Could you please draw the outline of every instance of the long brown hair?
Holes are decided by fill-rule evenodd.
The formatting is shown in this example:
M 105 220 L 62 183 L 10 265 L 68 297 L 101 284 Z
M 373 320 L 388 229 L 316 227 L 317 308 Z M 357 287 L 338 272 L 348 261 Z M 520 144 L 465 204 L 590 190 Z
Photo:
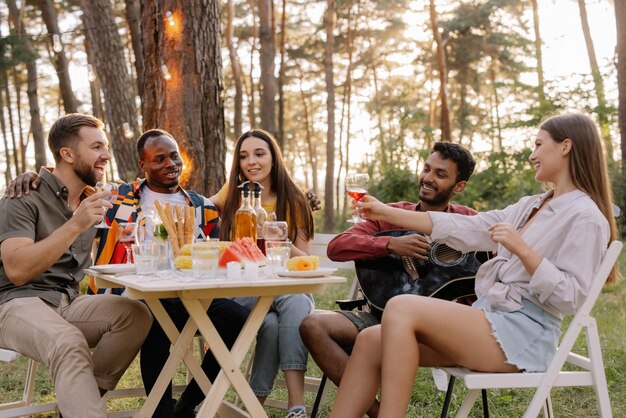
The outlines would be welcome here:
M 609 175 L 603 147 L 603 142 L 596 125 L 589 116 L 576 112 L 568 112 L 547 118 L 541 125 L 540 129 L 548 132 L 555 142 L 560 143 L 569 138 L 572 143 L 569 161 L 569 168 L 572 181 L 575 186 L 589 195 L 596 204 L 609 223 L 611 241 L 619 239 L 613 208 L 613 197 Z M 614 267 L 606 282 L 613 283 L 618 280 L 618 269 Z
M 272 166 L 270 174 L 270 190 L 276 194 L 276 208 L 275 213 L 278 220 L 284 221 L 289 220 L 289 239 L 294 242 L 298 233 L 297 219 L 303 219 L 305 223 L 303 227 L 304 240 L 311 240 L 314 235 L 314 222 L 311 208 L 304 193 L 296 184 L 287 171 L 277 142 L 270 133 L 259 129 L 255 129 L 244 133 L 237 141 L 235 148 L 228 182 L 229 188 L 220 216 L 221 220 L 220 233 L 220 240 L 231 240 L 234 216 L 240 205 L 240 192 L 237 186 L 242 182 L 247 180 L 241 170 L 239 157 L 243 140 L 252 137 L 257 138 L 267 143 L 272 157 Z

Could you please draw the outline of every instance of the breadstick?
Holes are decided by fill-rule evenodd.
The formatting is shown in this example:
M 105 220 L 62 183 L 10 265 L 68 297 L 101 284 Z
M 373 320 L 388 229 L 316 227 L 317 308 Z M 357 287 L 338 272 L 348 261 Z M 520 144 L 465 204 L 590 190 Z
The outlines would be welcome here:
M 155 202 L 155 206 L 160 216 L 164 226 L 168 234 L 168 238 L 172 247 L 173 254 L 176 256 L 179 252 L 179 248 L 176 234 L 176 230 L 171 221 L 171 217 L 167 217 L 167 205 L 165 209 L 158 199 Z
M 184 238 L 185 231 L 184 233 L 184 223 L 183 212 L 181 206 L 176 205 L 174 208 L 176 216 L 177 221 L 176 226 L 178 243 L 181 248 L 185 243 Z
M 185 243 L 193 243 L 195 224 L 195 211 L 194 207 L 190 206 L 185 206 L 185 226 L 184 230 L 185 236 Z

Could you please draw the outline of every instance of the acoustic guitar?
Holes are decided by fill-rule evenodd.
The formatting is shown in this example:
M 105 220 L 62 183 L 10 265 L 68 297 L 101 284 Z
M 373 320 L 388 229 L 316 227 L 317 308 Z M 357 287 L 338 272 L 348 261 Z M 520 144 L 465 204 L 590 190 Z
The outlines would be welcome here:
M 474 280 L 475 274 L 479 267 L 492 256 L 488 252 L 472 252 L 464 253 L 442 244 L 433 242 L 427 260 L 420 260 L 412 257 L 391 255 L 371 260 L 365 260 L 355 261 L 357 278 L 365 298 L 372 307 L 382 311 L 390 298 L 403 294 L 411 294 L 434 297 L 449 300 L 474 295 Z M 402 236 L 417 233 L 411 230 L 390 230 L 379 232 L 373 236 Z

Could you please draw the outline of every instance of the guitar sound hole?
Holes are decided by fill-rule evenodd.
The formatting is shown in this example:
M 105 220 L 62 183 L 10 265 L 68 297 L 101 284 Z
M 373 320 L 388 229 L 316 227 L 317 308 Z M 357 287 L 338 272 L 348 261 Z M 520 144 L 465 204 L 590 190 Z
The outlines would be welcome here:
M 451 266 L 462 262 L 465 257 L 465 254 L 459 251 L 442 244 L 435 244 L 435 247 L 431 251 L 434 257 L 433 261 L 438 264 L 445 266 Z

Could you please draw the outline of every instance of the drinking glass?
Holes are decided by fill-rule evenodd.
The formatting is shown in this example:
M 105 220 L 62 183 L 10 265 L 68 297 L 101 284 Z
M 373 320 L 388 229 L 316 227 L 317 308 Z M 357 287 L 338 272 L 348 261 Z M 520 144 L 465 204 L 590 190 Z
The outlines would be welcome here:
M 292 242 L 287 240 L 285 241 L 266 241 L 266 253 L 269 264 L 272 269 L 274 273 L 279 270 L 285 270 L 286 268 L 287 260 L 290 259 Z
M 126 251 L 126 263 L 132 263 L 131 258 L 131 251 L 132 245 L 135 241 L 136 237 L 135 235 L 136 227 L 136 222 L 124 222 L 118 223 L 117 230 L 117 235 L 118 241 L 125 247 Z
M 286 221 L 266 221 L 263 225 L 263 236 L 266 241 L 285 241 L 288 237 L 288 225 Z
M 118 191 L 118 184 L 114 182 L 97 182 L 95 186 L 95 192 L 109 191 L 112 194 L 109 196 L 103 197 L 103 199 L 112 203 L 116 200 Z M 112 228 L 105 222 L 106 216 L 106 209 L 105 214 L 101 222 L 93 226 L 97 228 L 109 229 Z
M 345 188 L 348 195 L 353 199 L 355 203 L 359 201 L 367 194 L 369 183 L 369 175 L 365 173 L 357 173 L 355 174 L 351 174 L 346 176 L 345 183 Z M 353 215 L 351 219 L 348 220 L 348 222 L 353 223 L 359 223 L 366 222 L 360 217 L 357 208 L 357 213 Z
M 136 272 L 139 275 L 150 275 L 157 272 L 157 265 L 159 252 L 158 243 L 154 242 L 145 242 L 139 243 L 140 242 L 132 244 L 132 251 L 135 264 Z
M 214 248 L 203 246 L 192 246 L 191 250 L 192 264 L 192 269 L 193 273 L 196 278 L 213 278 L 216 276 L 217 272 L 219 253 L 219 248 Z

